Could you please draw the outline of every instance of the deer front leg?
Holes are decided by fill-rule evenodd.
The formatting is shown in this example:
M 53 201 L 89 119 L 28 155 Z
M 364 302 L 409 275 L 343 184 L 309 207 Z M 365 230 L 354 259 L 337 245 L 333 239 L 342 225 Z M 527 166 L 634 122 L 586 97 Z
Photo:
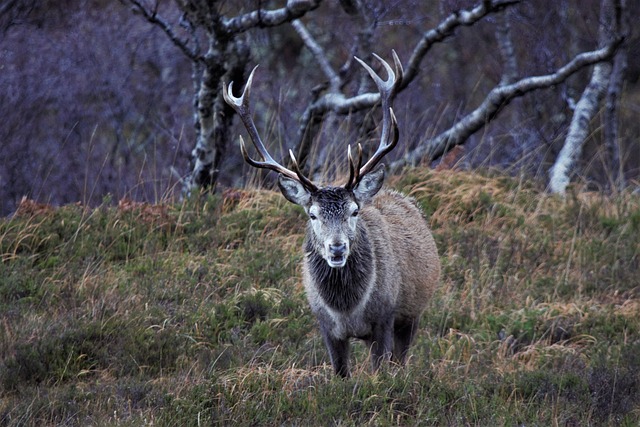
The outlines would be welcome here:
M 325 327 L 321 327 L 324 342 L 329 354 L 335 374 L 344 378 L 349 377 L 349 343 L 348 338 L 342 339 L 334 338 Z
M 371 340 L 367 343 L 370 345 L 372 369 L 375 373 L 383 360 L 387 361 L 391 359 L 393 344 L 394 318 L 393 314 L 388 314 L 372 325 L 372 333 Z

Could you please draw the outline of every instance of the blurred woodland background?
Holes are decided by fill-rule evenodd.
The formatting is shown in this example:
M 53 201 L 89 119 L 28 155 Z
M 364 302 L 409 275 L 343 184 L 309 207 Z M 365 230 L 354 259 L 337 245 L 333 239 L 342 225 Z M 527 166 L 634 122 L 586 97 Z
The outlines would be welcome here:
M 242 162 L 237 136 L 247 134 L 221 99 L 221 83 L 233 80 L 236 92 L 242 88 L 251 69 L 260 63 L 251 97 L 257 126 L 272 154 L 282 157 L 293 148 L 307 169 L 330 180 L 346 172 L 346 145 L 361 141 L 366 149 L 376 142 L 378 118 L 369 78 L 352 58 L 356 55 L 373 65 L 372 51 L 390 61 L 393 48 L 404 64 L 407 78 L 394 103 L 401 134 L 399 146 L 390 156 L 397 170 L 407 164 L 468 168 L 494 168 L 546 183 L 576 128 L 585 136 L 566 162 L 566 177 L 598 190 L 638 189 L 640 169 L 640 35 L 629 20 L 640 15 L 640 2 L 618 0 L 426 1 L 302 0 L 286 1 L 146 0 L 62 0 L 51 3 L 32 0 L 3 0 L 0 9 L 0 216 L 13 213 L 24 196 L 55 205 L 80 202 L 89 206 L 123 198 L 156 203 L 202 188 L 222 189 L 273 178 L 259 176 Z M 583 53 L 596 53 L 590 57 L 565 76 L 561 69 Z M 556 76 L 538 86 L 531 76 Z M 593 112 L 578 116 L 584 105 Z

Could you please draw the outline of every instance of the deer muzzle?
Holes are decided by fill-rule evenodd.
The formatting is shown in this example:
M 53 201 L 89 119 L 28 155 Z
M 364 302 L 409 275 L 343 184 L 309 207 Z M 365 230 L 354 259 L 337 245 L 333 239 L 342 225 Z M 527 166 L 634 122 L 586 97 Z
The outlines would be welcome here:
M 329 265 L 334 268 L 339 268 L 343 267 L 346 263 L 348 252 L 348 247 L 347 243 L 342 242 L 338 243 L 333 243 L 328 245 L 326 258 Z

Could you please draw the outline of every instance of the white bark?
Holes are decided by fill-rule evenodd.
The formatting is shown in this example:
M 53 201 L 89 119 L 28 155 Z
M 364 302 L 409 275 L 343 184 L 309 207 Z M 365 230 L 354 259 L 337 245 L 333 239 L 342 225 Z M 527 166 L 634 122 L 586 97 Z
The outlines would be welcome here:
M 518 76 L 518 66 L 514 46 L 511 37 L 511 29 L 508 17 L 508 11 L 505 12 L 496 16 L 497 24 L 495 34 L 503 65 L 502 77 L 500 84 L 504 85 L 512 83 L 516 81 Z
M 431 160 L 439 157 L 455 146 L 463 143 L 473 134 L 489 122 L 512 100 L 534 90 L 550 87 L 561 83 L 569 77 L 585 67 L 603 61 L 612 56 L 619 41 L 617 41 L 605 47 L 594 51 L 581 53 L 554 73 L 548 75 L 528 77 L 510 84 L 498 85 L 491 90 L 480 106 L 457 122 L 450 128 L 429 141 L 409 152 L 402 158 L 391 164 L 391 172 L 397 171 L 406 164 L 415 165 L 424 159 Z
M 345 96 L 342 90 L 345 82 L 341 76 L 332 69 L 322 49 L 301 24 L 294 21 L 294 27 L 298 32 L 306 46 L 312 52 L 330 83 L 328 90 L 312 102 L 306 109 L 301 118 L 295 150 L 299 164 L 304 165 L 311 146 L 310 138 L 313 133 L 309 130 L 319 125 L 327 113 L 332 112 L 336 114 L 346 114 L 374 107 L 380 100 L 378 92 L 361 93 L 352 97 Z M 398 93 L 408 86 L 415 78 L 419 72 L 421 63 L 428 52 L 435 44 L 442 42 L 452 36 L 457 28 L 464 26 L 471 26 L 480 21 L 486 16 L 504 11 L 507 8 L 517 4 L 519 0 L 484 0 L 477 5 L 467 10 L 462 10 L 451 13 L 434 28 L 425 32 L 414 48 L 409 60 L 404 68 L 404 76 L 399 88 Z M 365 81 L 370 81 L 365 75 Z
M 223 18 L 223 24 L 225 29 L 228 33 L 235 34 L 243 32 L 253 28 L 266 27 L 275 27 L 294 20 L 303 16 L 308 12 L 319 7 L 322 0 L 289 0 L 285 7 L 272 10 L 259 9 L 230 19 Z
M 518 3 L 518 0 L 501 0 L 495 1 L 487 0 L 483 0 L 480 4 L 470 9 L 457 11 L 451 14 L 447 17 L 436 27 L 424 33 L 421 39 L 415 47 L 406 67 L 401 89 L 407 86 L 416 76 L 420 70 L 421 63 L 427 53 L 435 44 L 443 41 L 453 35 L 454 31 L 461 26 L 471 26 L 488 15 L 499 12 Z
M 609 79 L 611 72 L 611 63 L 600 63 L 595 66 L 593 72 L 590 82 L 577 104 L 575 109 L 564 145 L 559 154 L 550 172 L 550 177 L 549 188 L 552 193 L 564 194 L 570 181 L 570 173 L 573 166 L 581 155 L 583 143 L 589 133 L 589 124 L 599 108 L 600 102 L 608 84 Z
M 555 72 L 548 75 L 528 77 L 517 81 L 517 65 L 510 38 L 508 22 L 505 17 L 496 33 L 505 65 L 503 79 L 487 96 L 481 105 L 435 138 L 409 152 L 402 158 L 392 163 L 390 169 L 393 174 L 406 164 L 414 165 L 425 159 L 431 160 L 442 155 L 455 146 L 463 143 L 473 134 L 493 119 L 512 100 L 534 90 L 551 87 L 560 83 L 583 68 L 611 58 L 620 40 L 616 40 L 597 50 L 581 53 Z M 379 95 L 375 93 L 365 93 L 349 98 L 337 89 L 343 86 L 339 75 L 331 68 L 322 50 L 300 24 L 295 25 L 307 47 L 312 51 L 330 82 L 329 90 L 309 105 L 301 118 L 296 152 L 298 158 L 305 159 L 310 146 L 308 133 L 311 126 L 319 124 L 327 112 L 345 114 L 372 107 L 379 102 Z M 473 8 L 456 12 L 448 16 L 433 29 L 425 32 L 413 52 L 405 68 L 404 77 L 399 90 L 405 88 L 415 77 L 420 69 L 420 63 L 432 46 L 450 37 L 456 28 L 473 25 L 489 14 L 500 12 L 518 2 L 510 0 L 496 1 L 485 0 Z
M 611 77 L 612 67 L 611 62 L 601 62 L 594 66 L 590 82 L 576 105 L 565 142 L 550 172 L 549 190 L 553 193 L 564 195 L 571 178 L 571 172 L 582 152 L 583 145 L 590 131 L 589 126 L 592 119 L 597 112 L 602 98 L 606 91 Z M 618 28 L 614 19 L 614 10 L 621 10 L 621 4 L 619 0 L 602 0 L 600 16 L 601 22 L 599 29 L 599 40 L 601 45 L 605 44 L 617 34 Z
M 192 61 L 194 68 L 193 76 L 196 93 L 194 105 L 195 115 L 196 142 L 192 152 L 192 169 L 188 176 L 181 180 L 186 194 L 196 189 L 215 188 L 220 167 L 226 153 L 233 111 L 222 99 L 221 84 L 222 80 L 231 81 L 242 76 L 249 58 L 248 45 L 238 35 L 253 28 L 272 27 L 296 20 L 319 6 L 322 0 L 288 0 L 285 6 L 277 9 L 257 9 L 232 18 L 221 15 L 224 7 L 205 2 L 195 3 L 196 7 L 177 0 L 178 5 L 184 11 L 183 24 L 187 23 L 191 37 L 183 38 L 179 37 L 171 24 L 157 13 L 160 0 L 148 3 L 141 0 L 128 0 L 134 12 L 142 15 L 147 21 L 161 28 L 173 43 Z M 202 52 L 195 27 L 201 27 L 204 31 L 208 44 L 207 52 Z

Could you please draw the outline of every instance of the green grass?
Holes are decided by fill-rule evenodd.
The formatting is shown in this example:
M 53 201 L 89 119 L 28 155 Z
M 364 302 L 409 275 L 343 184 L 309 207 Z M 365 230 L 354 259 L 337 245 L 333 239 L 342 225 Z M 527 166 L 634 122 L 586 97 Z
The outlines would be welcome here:
M 535 185 L 500 176 L 443 171 L 412 170 L 389 184 L 416 198 L 432 224 L 443 264 L 442 283 L 423 317 L 421 329 L 407 367 L 386 366 L 376 375 L 369 374 L 365 346 L 354 344 L 354 375 L 346 381 L 334 377 L 314 320 L 307 307 L 300 279 L 301 246 L 305 225 L 304 214 L 278 193 L 265 191 L 236 191 L 180 204 L 155 206 L 123 201 L 116 207 L 89 209 L 74 205 L 55 209 L 26 205 L 16 216 L 0 221 L 0 426 L 79 425 L 422 425 L 633 426 L 640 420 L 640 199 L 628 194 L 609 196 L 575 190 L 565 201 L 546 194 Z

